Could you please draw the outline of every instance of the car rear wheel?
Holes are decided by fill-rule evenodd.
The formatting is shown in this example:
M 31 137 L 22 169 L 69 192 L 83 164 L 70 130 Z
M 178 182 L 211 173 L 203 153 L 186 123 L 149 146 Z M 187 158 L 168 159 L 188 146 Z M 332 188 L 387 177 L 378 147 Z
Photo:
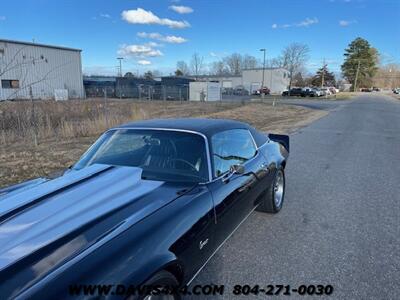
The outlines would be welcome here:
M 177 280 L 172 274 L 164 270 L 157 273 L 147 281 L 144 285 L 144 286 L 165 287 L 171 288 L 172 287 L 178 287 L 179 285 L 178 281 Z M 171 294 L 172 295 L 168 294 L 159 293 L 159 288 L 156 292 L 156 288 L 153 294 L 149 294 L 138 299 L 143 300 L 179 300 L 181 299 L 179 295 Z
M 279 168 L 276 172 L 274 179 L 270 187 L 266 190 L 262 200 L 257 209 L 258 211 L 270 213 L 278 213 L 281 209 L 283 204 L 285 193 L 285 175 L 283 169 Z

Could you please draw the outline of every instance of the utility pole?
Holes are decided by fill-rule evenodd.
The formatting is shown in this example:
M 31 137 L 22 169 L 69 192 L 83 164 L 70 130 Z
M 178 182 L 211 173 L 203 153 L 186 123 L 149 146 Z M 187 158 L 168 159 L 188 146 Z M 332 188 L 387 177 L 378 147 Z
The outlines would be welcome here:
M 273 70 L 274 70 L 272 65 L 272 61 L 271 60 L 270 69 L 270 86 L 269 84 L 270 96 L 272 93 L 272 82 Z
M 119 77 L 122 77 L 122 63 L 123 57 L 118 57 L 117 60 L 119 60 Z
M 356 73 L 354 85 L 354 91 L 352 92 L 356 92 L 357 90 L 357 83 L 359 74 L 360 64 L 360 59 L 358 59 L 358 63 Z
M 326 67 L 325 58 L 323 61 L 322 75 L 321 80 L 321 88 L 324 87 L 325 67 Z
M 266 50 L 267 49 L 263 48 L 259 50 L 263 52 L 263 62 L 262 77 L 261 94 L 262 98 L 264 98 L 264 81 L 265 65 Z

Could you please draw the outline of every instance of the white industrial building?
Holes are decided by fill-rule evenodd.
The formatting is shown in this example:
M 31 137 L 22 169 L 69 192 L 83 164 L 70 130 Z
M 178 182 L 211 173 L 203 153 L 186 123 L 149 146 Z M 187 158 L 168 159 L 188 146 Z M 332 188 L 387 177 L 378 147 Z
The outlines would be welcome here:
M 282 68 L 256 68 L 252 69 L 246 69 L 242 71 L 242 84 L 251 94 L 262 87 L 263 76 L 264 78 L 264 87 L 269 88 L 272 94 L 280 94 L 288 88 L 290 80 L 290 73 L 286 69 Z
M 246 69 L 242 70 L 242 75 L 211 75 L 195 76 L 191 77 L 199 81 L 218 82 L 223 90 L 242 88 L 246 90 L 251 94 L 262 87 L 263 75 L 264 72 L 264 86 L 270 89 L 272 94 L 280 94 L 288 88 L 290 79 L 290 74 L 285 68 L 255 68 L 253 69 Z
M 201 75 L 199 76 L 192 76 L 190 77 L 196 80 L 199 81 L 220 82 L 220 87 L 224 89 L 234 89 L 239 86 L 243 85 L 242 76 L 240 75 Z
M 190 82 L 189 85 L 189 100 L 194 101 L 216 101 L 221 100 L 221 88 L 219 82 L 199 81 L 195 82 Z
M 81 50 L 64 47 L 46 45 L 34 43 L 0 39 L 0 100 L 25 99 L 63 99 L 84 98 L 84 91 L 82 73 L 81 54 Z

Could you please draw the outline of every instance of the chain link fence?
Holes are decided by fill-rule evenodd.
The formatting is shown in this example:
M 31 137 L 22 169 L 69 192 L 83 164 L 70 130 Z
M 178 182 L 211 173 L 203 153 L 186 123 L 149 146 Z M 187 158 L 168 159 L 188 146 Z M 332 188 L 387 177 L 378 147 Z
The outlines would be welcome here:
M 189 86 L 182 86 L 174 85 L 176 86 L 162 85 L 144 85 L 140 85 L 132 86 L 116 86 L 116 92 L 115 94 L 116 98 L 130 98 L 142 100 L 172 100 L 185 101 L 189 99 Z
M 87 98 L 97 98 L 102 97 L 111 98 L 147 100 L 167 100 L 184 101 L 189 100 L 189 85 L 172 85 L 150 84 L 122 84 L 118 82 L 108 82 L 106 83 L 103 82 L 99 83 L 85 83 L 85 93 Z

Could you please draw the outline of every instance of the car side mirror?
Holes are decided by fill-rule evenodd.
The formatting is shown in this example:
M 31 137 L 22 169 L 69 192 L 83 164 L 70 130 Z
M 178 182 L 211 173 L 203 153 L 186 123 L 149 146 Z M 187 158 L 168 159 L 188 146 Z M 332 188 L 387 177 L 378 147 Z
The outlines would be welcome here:
M 228 183 L 232 176 L 236 174 L 241 175 L 243 175 L 245 172 L 245 168 L 244 166 L 239 164 L 234 164 L 236 165 L 231 165 L 229 171 L 225 177 L 223 178 L 223 182 L 226 183 Z

